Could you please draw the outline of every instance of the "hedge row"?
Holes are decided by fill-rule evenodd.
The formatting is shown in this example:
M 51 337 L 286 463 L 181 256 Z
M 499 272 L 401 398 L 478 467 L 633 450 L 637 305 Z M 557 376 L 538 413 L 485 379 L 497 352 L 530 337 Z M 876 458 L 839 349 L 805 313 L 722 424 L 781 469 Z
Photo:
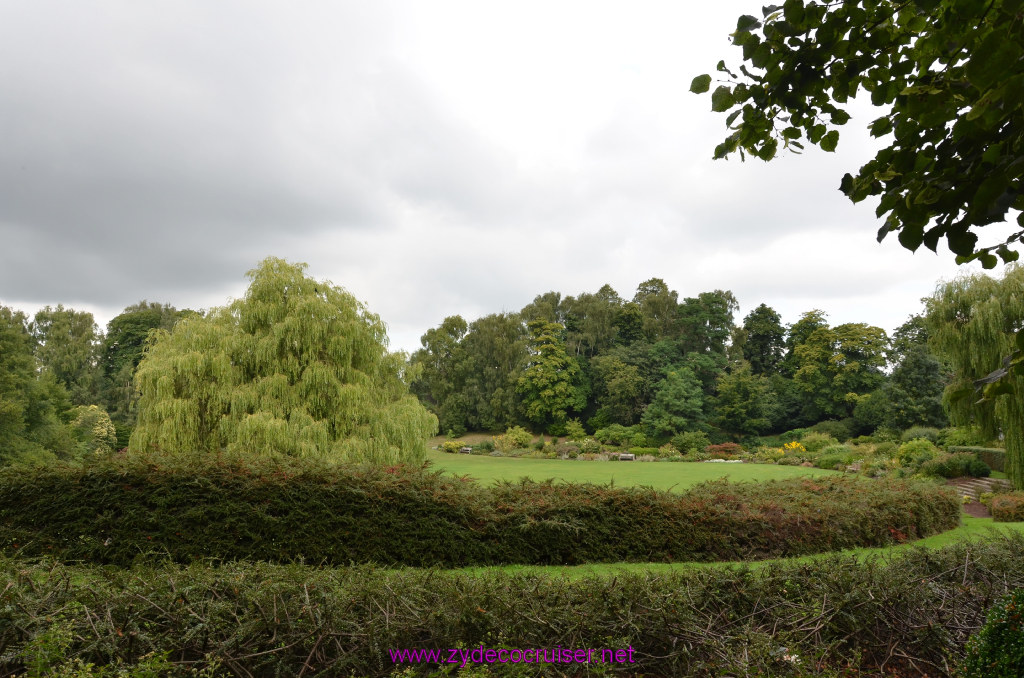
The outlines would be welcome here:
M 590 562 L 732 560 L 807 554 L 852 547 L 885 545 L 950 529 L 959 524 L 960 509 L 953 491 L 924 482 L 880 481 L 838 477 L 758 483 L 710 482 L 681 495 L 647 489 L 627 489 L 604 486 L 523 482 L 486 488 L 463 479 L 401 467 L 325 467 L 293 462 L 175 461 L 152 462 L 121 459 L 80 468 L 54 467 L 0 470 L 0 545 L 6 554 L 43 555 L 123 566 L 154 555 L 182 562 L 202 559 L 292 562 L 333 565 L 357 563 L 452 567 L 501 564 L 574 564 Z
M 972 454 L 985 463 L 992 469 L 1001 472 L 1005 472 L 1005 458 L 1006 454 L 1004 449 L 965 446 L 951 446 L 946 449 L 951 453 L 967 453 Z
M 27 644 L 46 645 L 55 628 L 64 629 L 64 654 L 101 665 L 131 664 L 150 652 L 164 653 L 180 667 L 196 667 L 215 659 L 232 676 L 386 676 L 412 665 L 395 665 L 388 649 L 507 648 L 633 648 L 633 662 L 601 667 L 568 664 L 520 666 L 518 675 L 604 675 L 596 667 L 615 675 L 674 676 L 763 676 L 856 675 L 945 676 L 962 659 L 967 638 L 983 624 L 986 609 L 1007 592 L 1024 586 L 1024 539 L 1018 536 L 955 545 L 936 551 L 916 549 L 887 561 L 828 556 L 810 563 L 771 563 L 755 571 L 746 567 L 706 568 L 662 574 L 621 574 L 575 581 L 532 574 L 489 573 L 477 576 L 426 570 L 384 570 L 366 566 L 338 569 L 234 563 L 219 567 L 163 565 L 124 570 L 90 566 L 68 567 L 0 558 L 0 675 L 20 672 Z M 500 676 L 512 666 L 493 664 Z M 439 666 L 417 665 L 422 674 Z

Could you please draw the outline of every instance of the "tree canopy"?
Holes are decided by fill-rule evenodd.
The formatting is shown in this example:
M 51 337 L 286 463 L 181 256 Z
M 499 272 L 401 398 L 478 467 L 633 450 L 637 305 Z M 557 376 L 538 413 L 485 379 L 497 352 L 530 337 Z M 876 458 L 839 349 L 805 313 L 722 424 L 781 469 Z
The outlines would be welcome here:
M 1024 268 L 1012 266 L 1000 280 L 983 275 L 964 276 L 943 285 L 926 302 L 930 343 L 935 352 L 950 365 L 953 374 L 944 396 L 952 423 L 957 425 L 977 424 L 986 436 L 993 438 L 1000 432 L 1004 434 L 1007 456 L 1006 473 L 1017 488 L 1024 488 L 1024 372 L 1020 370 L 1020 350 L 1024 348 L 1024 333 L 1020 324 L 1024 314 Z M 983 398 L 978 397 L 975 386 L 984 387 Z M 1003 364 L 1002 369 L 992 374 L 992 367 Z
M 425 439 L 436 431 L 437 420 L 411 395 L 403 379 L 404 355 L 388 352 L 384 323 L 343 289 L 304 275 L 305 266 L 270 257 L 248 273 L 251 283 L 243 299 L 205 314 L 181 319 L 170 332 L 160 329 L 136 371 L 136 384 L 140 392 L 137 423 L 129 447 L 134 451 L 155 447 L 172 452 L 235 450 L 243 452 L 268 452 L 380 463 L 421 462 L 425 453 Z
M 851 118 L 845 107 L 862 89 L 884 113 L 869 125 L 872 136 L 890 138 L 890 143 L 856 173 L 843 176 L 839 189 L 854 202 L 878 195 L 877 216 L 886 218 L 878 233 L 878 241 L 895 232 L 901 245 L 915 251 L 922 245 L 934 251 L 942 238 L 960 262 L 978 258 L 986 268 L 1017 259 L 1018 253 L 1007 246 L 1024 239 L 1024 214 L 1017 214 L 1018 230 L 1001 243 L 980 245 L 977 229 L 1010 218 L 1010 210 L 1024 210 L 1024 0 L 846 0 L 822 1 L 786 0 L 783 5 L 764 6 L 761 17 L 742 15 L 731 38 L 744 52 L 738 75 L 721 60 L 717 67 L 726 79 L 711 92 L 712 111 L 727 113 L 728 137 L 713 151 L 716 159 L 738 152 L 771 161 L 781 147 L 800 153 L 805 141 L 830 152 L 837 148 L 840 127 Z M 690 91 L 701 93 L 711 91 L 711 75 L 694 77 Z

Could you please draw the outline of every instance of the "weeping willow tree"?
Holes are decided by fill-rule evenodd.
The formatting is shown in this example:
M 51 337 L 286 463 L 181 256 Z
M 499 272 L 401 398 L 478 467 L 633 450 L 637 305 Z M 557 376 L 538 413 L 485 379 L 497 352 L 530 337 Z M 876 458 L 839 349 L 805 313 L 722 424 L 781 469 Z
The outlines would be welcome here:
M 954 377 L 944 393 L 944 403 L 953 423 L 957 425 L 976 424 L 988 437 L 1003 433 L 1007 455 L 1006 472 L 1016 488 L 1024 488 L 1024 372 L 1019 367 L 1019 333 L 1024 325 L 1024 267 L 1008 267 L 1002 280 L 983 275 L 965 276 L 941 285 L 933 297 L 925 300 L 933 350 L 951 366 Z
M 272 453 L 374 463 L 420 463 L 425 456 L 427 438 L 436 432 L 437 420 L 409 392 L 403 377 L 404 354 L 388 352 L 385 324 L 342 288 L 304 276 L 305 266 L 270 257 L 248 273 L 251 283 L 244 298 L 200 316 L 184 318 L 170 331 L 158 331 L 137 370 L 135 380 L 139 395 L 137 424 L 130 442 L 130 450 Z

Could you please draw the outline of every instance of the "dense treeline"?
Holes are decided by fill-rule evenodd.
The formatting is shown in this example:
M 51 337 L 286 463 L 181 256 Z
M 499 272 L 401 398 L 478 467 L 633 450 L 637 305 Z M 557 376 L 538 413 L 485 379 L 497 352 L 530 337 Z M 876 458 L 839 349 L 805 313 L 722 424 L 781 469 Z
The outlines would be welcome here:
M 169 330 L 181 318 L 196 313 L 144 300 L 128 307 L 108 323 L 105 332 L 101 332 L 90 313 L 62 306 L 42 308 L 32 317 L 6 307 L 0 307 L 0 461 L 18 458 L 76 457 L 88 452 L 109 450 L 126 446 L 136 414 L 134 405 L 137 397 L 133 382 L 134 372 L 142 358 L 148 337 L 153 330 Z
M 830 326 L 824 312 L 812 309 L 786 327 L 775 310 L 761 303 L 737 325 L 738 302 L 730 291 L 717 290 L 682 299 L 660 279 L 653 278 L 641 284 L 631 300 L 622 299 L 610 286 L 574 297 L 551 292 L 538 296 L 518 313 L 492 314 L 468 323 L 459 316 L 449 317 L 421 337 L 422 347 L 410 357 L 417 375 L 410 388 L 438 417 L 442 431 L 457 434 L 470 430 L 500 430 L 520 424 L 538 432 L 562 435 L 570 421 L 577 419 L 592 431 L 614 424 L 634 426 L 653 443 L 683 432 L 703 431 L 720 440 L 784 431 L 833 419 L 849 435 L 868 434 L 880 428 L 903 430 L 913 426 L 943 426 L 946 422 L 941 396 L 946 379 L 941 364 L 928 348 L 928 331 L 923 317 L 913 316 L 889 338 L 883 329 L 858 322 Z

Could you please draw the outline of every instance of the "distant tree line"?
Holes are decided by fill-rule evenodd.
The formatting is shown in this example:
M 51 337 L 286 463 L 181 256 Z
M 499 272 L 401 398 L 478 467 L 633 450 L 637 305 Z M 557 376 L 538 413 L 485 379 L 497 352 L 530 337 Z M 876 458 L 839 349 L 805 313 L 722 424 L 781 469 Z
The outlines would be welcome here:
M 914 315 L 889 338 L 883 329 L 859 322 L 830 326 L 824 312 L 812 309 L 786 327 L 777 311 L 762 303 L 736 325 L 738 303 L 731 291 L 715 290 L 682 299 L 658 277 L 642 282 L 631 299 L 624 299 L 607 284 L 595 292 L 566 297 L 555 291 L 540 295 L 518 313 L 491 314 L 470 322 L 459 316 L 449 317 L 421 337 L 421 348 L 411 355 L 412 391 L 439 419 L 442 432 L 494 431 L 521 424 L 536 432 L 563 435 L 569 422 L 577 419 L 592 431 L 612 425 L 637 426 L 654 442 L 685 432 L 701 431 L 722 439 L 780 432 L 829 420 L 837 421 L 852 435 L 871 433 L 880 427 L 901 430 L 914 426 L 944 426 L 942 394 L 947 378 L 938 358 L 928 348 L 929 332 L 923 317 Z
M 0 307 L 0 461 L 13 458 L 46 456 L 75 457 L 83 452 L 125 447 L 136 417 L 135 404 L 137 397 L 133 382 L 134 371 L 141 361 L 151 330 L 170 330 L 180 318 L 197 313 L 143 300 L 126 308 L 108 323 L 105 332 L 100 331 L 91 313 L 70 308 L 46 306 L 31 317 L 7 307 Z

